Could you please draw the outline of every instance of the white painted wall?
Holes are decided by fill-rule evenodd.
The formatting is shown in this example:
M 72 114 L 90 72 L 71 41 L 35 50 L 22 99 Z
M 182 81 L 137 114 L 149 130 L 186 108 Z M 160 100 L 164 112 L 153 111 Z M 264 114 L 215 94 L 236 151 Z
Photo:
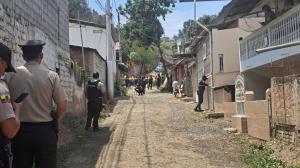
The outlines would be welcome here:
M 116 65 L 116 47 L 115 43 L 112 39 L 112 36 L 110 36 L 111 40 L 111 46 L 107 47 L 107 34 L 106 29 L 95 26 L 84 25 L 84 23 L 82 23 L 82 28 L 81 26 L 82 32 L 83 46 L 86 48 L 96 49 L 97 51 L 103 59 L 107 61 L 108 73 L 108 87 L 110 98 L 112 98 L 114 94 L 113 92 L 114 86 L 114 84 L 116 80 L 116 72 L 117 74 Z M 78 46 L 82 46 L 81 41 L 80 31 L 80 27 L 78 23 L 69 23 L 69 35 L 70 45 Z M 112 51 L 107 52 L 108 48 Z
M 84 47 L 89 48 L 96 49 L 98 52 L 102 57 L 102 58 L 106 60 L 107 56 L 106 58 L 106 29 L 98 27 L 93 26 L 89 26 L 85 25 L 82 24 L 82 31 L 83 43 Z M 80 28 L 78 23 L 69 23 L 69 35 L 70 45 L 79 46 L 81 46 Z

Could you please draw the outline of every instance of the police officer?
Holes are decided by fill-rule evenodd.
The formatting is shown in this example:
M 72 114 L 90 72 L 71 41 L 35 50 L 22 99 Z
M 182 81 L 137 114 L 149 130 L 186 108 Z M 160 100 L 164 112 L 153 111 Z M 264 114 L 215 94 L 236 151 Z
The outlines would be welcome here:
M 97 72 L 95 73 L 93 73 L 93 79 L 89 81 L 88 80 L 87 89 L 87 94 L 86 94 L 88 101 L 87 106 L 88 104 L 88 111 L 86 124 L 85 129 L 87 130 L 91 127 L 91 123 L 93 119 L 93 130 L 95 131 L 99 131 L 100 129 L 98 124 L 99 116 L 100 118 L 100 113 L 103 107 L 103 95 L 105 91 L 104 85 L 103 84 L 99 79 L 99 73 Z
M 12 151 L 14 156 L 13 161 L 13 168 L 32 168 L 34 162 L 36 168 L 56 168 L 57 137 L 56 122 L 52 117 L 51 112 L 53 109 L 53 100 L 57 107 L 56 113 L 58 118 L 62 118 L 67 109 L 67 104 L 66 95 L 60 83 L 59 77 L 57 73 L 50 70 L 48 68 L 41 64 L 43 59 L 43 46 L 46 44 L 38 40 L 30 40 L 20 46 L 23 52 L 23 58 L 26 62 L 24 66 L 16 67 L 16 73 L 11 78 L 9 82 L 9 89 L 10 87 L 12 97 L 15 98 L 22 93 L 29 93 L 29 95 L 22 103 L 22 107 L 20 115 L 21 125 L 19 132 L 12 141 Z
M 205 90 L 205 86 L 209 86 L 204 82 L 208 79 L 207 78 L 206 76 L 203 76 L 201 81 L 199 82 L 198 87 L 197 94 L 198 98 L 198 102 L 196 108 L 195 106 L 194 110 L 199 112 L 204 110 L 201 109 L 201 105 L 203 102 L 203 95 Z
M 1 129 L 0 134 L 0 168 L 9 168 L 9 159 L 8 140 L 14 137 L 19 129 L 20 125 L 19 115 L 20 113 L 20 107 L 21 105 L 17 103 L 14 103 L 14 108 L 13 108 L 9 90 L 5 81 L 1 79 L 0 82 L 0 125 Z M 11 64 L 11 53 L 10 49 L 6 46 L 4 44 L 0 43 L 0 72 L 1 78 L 5 73 L 6 72 L 15 72 L 15 70 Z

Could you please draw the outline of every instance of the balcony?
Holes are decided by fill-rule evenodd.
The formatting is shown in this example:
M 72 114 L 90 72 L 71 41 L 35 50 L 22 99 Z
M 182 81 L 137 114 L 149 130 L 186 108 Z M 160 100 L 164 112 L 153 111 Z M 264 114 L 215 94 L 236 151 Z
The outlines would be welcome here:
M 300 53 L 300 46 L 296 46 L 300 44 L 300 4 L 299 4 L 274 20 L 251 34 L 242 40 L 240 44 L 241 72 L 261 66 L 269 63 L 275 61 L 291 56 L 296 55 Z

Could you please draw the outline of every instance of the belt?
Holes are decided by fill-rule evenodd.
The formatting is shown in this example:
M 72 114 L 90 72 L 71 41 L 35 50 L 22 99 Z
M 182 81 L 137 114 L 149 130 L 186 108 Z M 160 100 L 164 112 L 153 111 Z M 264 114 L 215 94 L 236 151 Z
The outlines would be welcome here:
M 24 127 L 29 126 L 49 126 L 53 125 L 54 121 L 50 121 L 48 122 L 21 122 L 21 126 L 26 126 Z

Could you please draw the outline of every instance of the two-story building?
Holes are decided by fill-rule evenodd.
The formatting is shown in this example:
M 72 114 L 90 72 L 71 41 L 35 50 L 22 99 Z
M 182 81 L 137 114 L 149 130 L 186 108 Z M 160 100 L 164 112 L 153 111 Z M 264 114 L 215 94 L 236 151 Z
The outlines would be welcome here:
M 71 57 L 73 61 L 81 65 L 86 70 L 90 73 L 90 75 L 94 72 L 98 72 L 100 75 L 100 80 L 105 83 L 110 99 L 113 95 L 114 85 L 116 79 L 117 71 L 117 62 L 116 51 L 118 46 L 116 44 L 117 39 L 112 34 L 111 37 L 114 40 L 111 40 L 112 51 L 107 52 L 108 47 L 107 46 L 107 33 L 106 26 L 98 24 L 74 19 L 70 19 L 69 24 L 69 29 L 70 49 Z M 107 65 L 107 61 L 110 57 L 110 60 L 111 65 Z M 112 75 L 107 73 L 112 71 Z M 108 68 L 110 68 L 113 70 L 108 71 Z M 112 53 L 112 55 L 108 55 L 108 53 Z M 83 47 L 83 53 L 81 52 Z M 110 83 L 109 80 L 113 80 Z M 111 83 L 112 85 L 108 84 Z

